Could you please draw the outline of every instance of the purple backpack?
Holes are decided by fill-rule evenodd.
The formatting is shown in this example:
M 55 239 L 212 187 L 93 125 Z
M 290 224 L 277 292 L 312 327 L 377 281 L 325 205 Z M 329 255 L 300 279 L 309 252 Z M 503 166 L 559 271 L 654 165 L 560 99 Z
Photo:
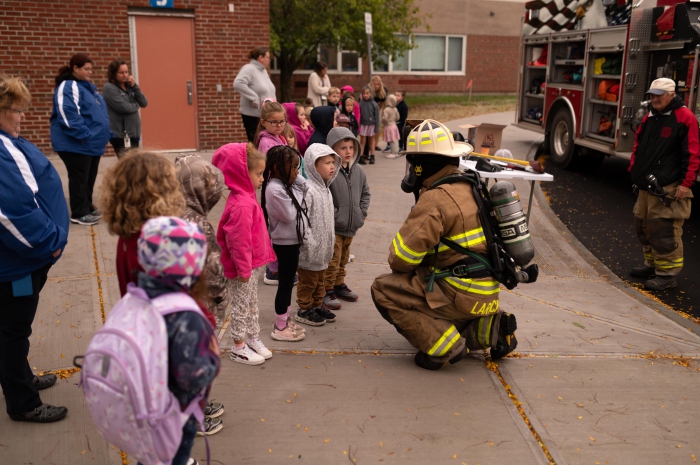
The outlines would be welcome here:
M 178 450 L 182 437 L 182 429 L 191 414 L 203 425 L 204 415 L 199 403 L 204 396 L 204 390 L 181 412 L 179 402 L 168 388 L 168 338 L 164 315 L 188 310 L 195 312 L 206 318 L 194 299 L 183 293 L 173 293 L 162 295 L 151 300 L 144 291 L 130 283 L 127 293 L 113 308 L 104 326 L 92 337 L 83 361 L 80 382 L 94 423 L 102 437 L 140 462 L 149 465 L 169 465 Z

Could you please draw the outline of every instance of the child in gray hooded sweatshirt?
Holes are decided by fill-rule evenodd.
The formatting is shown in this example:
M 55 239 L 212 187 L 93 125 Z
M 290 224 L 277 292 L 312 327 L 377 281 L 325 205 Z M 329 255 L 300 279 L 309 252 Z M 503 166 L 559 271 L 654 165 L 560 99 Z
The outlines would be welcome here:
M 349 259 L 351 243 L 358 230 L 362 227 L 368 212 L 370 201 L 370 191 L 364 171 L 356 162 L 360 154 L 360 145 L 358 140 L 348 128 L 336 127 L 331 130 L 327 137 L 327 143 L 341 158 L 340 174 L 330 188 L 335 210 L 335 243 L 333 256 L 325 273 L 324 285 L 326 292 L 323 303 L 325 308 L 329 310 L 337 310 L 342 307 L 338 299 L 353 302 L 358 300 L 358 295 L 345 285 L 346 267 Z
M 333 201 L 329 187 L 338 174 L 341 161 L 339 156 L 326 144 L 311 144 L 306 150 L 303 162 L 307 176 L 307 188 L 306 201 L 310 227 L 300 251 L 298 270 L 297 302 L 299 309 L 295 317 L 298 322 L 314 326 L 319 326 L 336 320 L 335 314 L 322 307 L 325 294 L 324 279 L 325 271 L 333 255 L 334 245 L 334 212 Z

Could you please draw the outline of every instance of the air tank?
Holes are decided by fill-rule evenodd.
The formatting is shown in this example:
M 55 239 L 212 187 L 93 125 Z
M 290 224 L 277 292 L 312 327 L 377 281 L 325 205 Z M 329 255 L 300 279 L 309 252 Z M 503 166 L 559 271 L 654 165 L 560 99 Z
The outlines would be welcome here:
M 517 190 L 511 182 L 505 181 L 499 181 L 490 188 L 490 194 L 493 211 L 498 224 L 498 233 L 507 252 L 519 266 L 524 267 L 534 258 L 534 247 L 529 232 L 527 219 L 524 214 Z

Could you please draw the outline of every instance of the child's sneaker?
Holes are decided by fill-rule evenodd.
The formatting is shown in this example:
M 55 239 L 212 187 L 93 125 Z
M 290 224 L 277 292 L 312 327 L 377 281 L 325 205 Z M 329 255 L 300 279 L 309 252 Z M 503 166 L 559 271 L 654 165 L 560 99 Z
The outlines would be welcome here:
M 264 283 L 268 285 L 277 285 L 279 284 L 278 277 L 278 273 L 274 273 L 269 269 L 271 268 L 267 267 L 265 272 Z
M 352 302 L 356 301 L 360 298 L 356 293 L 349 289 L 346 284 L 342 284 L 334 287 L 334 294 L 340 299 Z
M 328 323 L 336 321 L 336 315 L 328 310 L 328 309 L 321 307 L 316 307 L 318 308 L 314 308 L 314 309 L 317 314 L 325 319 L 325 322 L 329 322 Z
M 204 431 L 197 431 L 196 436 L 200 437 L 203 436 L 207 436 L 215 434 L 219 432 L 223 427 L 223 421 L 219 418 L 215 418 L 205 417 L 204 426 Z
M 323 303 L 324 308 L 331 310 L 338 310 L 342 307 L 336 296 L 333 290 L 327 290 L 324 298 Z
M 288 319 L 287 323 L 292 330 L 293 331 L 297 333 L 305 333 L 305 329 L 303 326 L 296 324 L 292 319 Z
M 204 410 L 205 417 L 213 418 L 217 418 L 224 413 L 224 407 L 222 403 L 216 402 L 208 402 L 208 403 Z
M 354 261 L 355 257 L 353 254 L 350 254 L 349 257 L 348 263 L 349 261 L 349 263 Z
M 249 339 L 247 342 L 248 347 L 249 347 L 266 360 L 272 358 L 272 352 L 268 350 L 260 339 L 256 338 L 257 339 Z
M 295 317 L 296 321 L 313 326 L 321 326 L 325 324 L 326 320 L 325 318 L 317 313 L 315 309 L 308 309 L 304 310 L 299 308 Z
M 293 330 L 289 324 L 282 330 L 278 329 L 277 327 L 273 325 L 273 331 L 271 334 L 272 339 L 279 341 L 289 342 L 293 342 L 300 341 L 305 338 L 305 332 L 297 332 Z
M 248 365 L 257 365 L 261 364 L 265 361 L 264 357 L 253 350 L 246 344 L 243 348 L 237 349 L 235 346 L 231 348 L 230 358 L 232 361 L 242 363 Z

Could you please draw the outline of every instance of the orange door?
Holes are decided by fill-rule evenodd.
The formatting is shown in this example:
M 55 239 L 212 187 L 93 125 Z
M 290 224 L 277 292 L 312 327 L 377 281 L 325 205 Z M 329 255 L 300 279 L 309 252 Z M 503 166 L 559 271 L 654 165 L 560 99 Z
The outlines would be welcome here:
M 197 137 L 197 117 L 194 44 L 194 18 L 188 18 L 147 16 L 135 16 L 135 37 L 138 83 L 148 100 L 148 106 L 141 110 L 142 126 L 142 147 L 151 150 L 192 150 L 198 148 Z

